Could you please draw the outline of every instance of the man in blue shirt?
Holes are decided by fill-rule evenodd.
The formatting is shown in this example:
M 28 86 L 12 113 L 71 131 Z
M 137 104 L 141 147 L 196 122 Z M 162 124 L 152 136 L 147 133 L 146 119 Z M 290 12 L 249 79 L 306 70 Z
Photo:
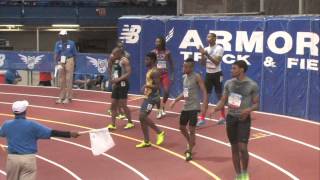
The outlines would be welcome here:
M 38 150 L 37 141 L 40 139 L 50 139 L 50 137 L 63 137 L 68 138 L 73 137 L 75 138 L 79 136 L 79 132 L 73 132 L 61 131 L 53 130 L 40 124 L 36 122 L 32 121 L 26 119 L 26 114 L 27 108 L 29 104 L 28 101 L 15 101 L 12 106 L 12 110 L 15 115 L 15 119 L 11 120 L 5 121 L 0 130 L 0 136 L 7 138 L 8 150 L 8 154 L 6 166 L 7 179 L 12 180 L 24 179 L 25 180 L 36 180 L 36 159 L 35 155 Z
M 77 53 L 76 47 L 74 42 L 70 40 L 67 39 L 67 32 L 66 30 L 62 30 L 59 34 L 59 36 L 60 40 L 55 44 L 54 54 L 54 58 L 58 63 L 58 65 L 62 67 L 60 70 L 60 92 L 59 99 L 55 102 L 58 103 L 62 103 L 66 104 L 69 103 L 72 98 L 72 88 L 73 76 L 75 64 L 75 57 Z
M 12 69 L 8 69 L 6 72 L 5 77 L 6 84 L 17 84 L 18 82 L 22 80 L 21 77 L 17 71 Z

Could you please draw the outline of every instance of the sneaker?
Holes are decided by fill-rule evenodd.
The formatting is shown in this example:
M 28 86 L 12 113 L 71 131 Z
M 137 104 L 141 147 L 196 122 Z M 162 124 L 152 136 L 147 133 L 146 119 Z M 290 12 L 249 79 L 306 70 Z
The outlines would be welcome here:
M 107 110 L 107 114 L 111 116 L 112 116 L 112 112 L 109 108 L 109 110 Z
M 164 107 L 161 111 L 162 118 L 163 117 L 166 115 L 165 109 L 164 111 Z
M 244 172 L 242 173 L 241 174 L 241 180 L 250 180 L 248 172 Z
M 163 131 L 157 135 L 157 142 L 156 143 L 157 145 L 161 145 L 164 141 L 165 137 L 165 132 Z
M 197 125 L 197 127 L 202 126 L 205 124 L 205 120 L 199 120 L 197 123 L 196 127 Z
M 222 125 L 226 124 L 226 122 L 225 118 L 221 117 L 217 123 L 218 125 Z
M 56 104 L 60 104 L 64 101 L 63 100 L 59 98 L 56 102 Z
M 70 102 L 70 100 L 68 99 L 64 99 L 62 103 L 65 104 L 71 103 Z
M 125 129 L 129 129 L 134 128 L 134 124 L 132 123 L 127 123 L 125 127 L 123 128 Z
M 235 180 L 242 180 L 242 174 L 238 174 L 237 176 L 236 174 Z
M 192 160 L 192 154 L 188 149 L 185 153 L 185 160 L 188 161 Z
M 144 148 L 152 146 L 151 145 L 151 143 L 150 142 L 146 142 L 145 141 L 141 142 L 141 143 L 136 145 L 136 148 Z
M 115 125 L 111 124 L 110 124 L 106 127 L 110 130 L 116 130 L 117 129 Z
M 123 114 L 119 114 L 116 118 L 117 119 L 122 120 L 126 118 L 127 117 Z
M 162 117 L 162 110 L 158 110 L 156 118 L 159 119 L 163 118 Z

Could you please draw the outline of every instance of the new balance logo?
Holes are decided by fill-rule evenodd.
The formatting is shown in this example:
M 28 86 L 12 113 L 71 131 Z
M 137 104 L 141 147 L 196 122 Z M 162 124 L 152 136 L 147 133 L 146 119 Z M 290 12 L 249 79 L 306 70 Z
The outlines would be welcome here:
M 122 32 L 120 34 L 120 38 L 118 39 L 124 40 L 124 43 L 133 44 L 137 43 L 139 41 L 139 37 L 141 30 L 141 26 L 139 25 L 131 25 L 131 26 L 127 24 L 125 24 L 122 29 Z

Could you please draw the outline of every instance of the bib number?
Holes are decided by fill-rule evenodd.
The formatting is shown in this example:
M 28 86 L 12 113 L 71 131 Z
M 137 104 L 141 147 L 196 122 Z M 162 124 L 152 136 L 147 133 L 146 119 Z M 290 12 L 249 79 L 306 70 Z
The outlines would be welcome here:
M 121 87 L 125 87 L 126 86 L 126 82 L 125 81 L 121 81 Z
M 61 56 L 60 62 L 63 64 L 67 63 L 66 62 L 66 56 Z
M 188 98 L 189 96 L 189 92 L 188 88 L 184 88 L 183 93 L 184 98 Z
M 113 79 L 119 78 L 117 69 L 116 71 L 114 71 L 113 75 Z
M 167 67 L 167 65 L 166 61 L 158 61 L 157 66 L 158 69 L 166 69 Z
M 239 108 L 241 104 L 242 100 L 242 95 L 234 93 L 231 93 L 229 97 L 228 98 L 228 105 L 233 108 Z
M 148 104 L 147 106 L 147 110 L 150 111 L 152 110 L 153 106 L 152 104 Z

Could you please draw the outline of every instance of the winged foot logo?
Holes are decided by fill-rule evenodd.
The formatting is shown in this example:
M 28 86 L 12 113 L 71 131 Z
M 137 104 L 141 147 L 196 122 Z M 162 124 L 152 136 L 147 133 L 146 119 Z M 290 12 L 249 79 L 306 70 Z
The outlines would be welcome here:
M 41 63 L 39 62 L 43 60 L 42 58 L 46 55 L 32 56 L 27 56 L 20 54 L 18 54 L 18 55 L 22 61 L 26 64 L 27 64 L 28 69 L 34 69 L 35 65 Z

